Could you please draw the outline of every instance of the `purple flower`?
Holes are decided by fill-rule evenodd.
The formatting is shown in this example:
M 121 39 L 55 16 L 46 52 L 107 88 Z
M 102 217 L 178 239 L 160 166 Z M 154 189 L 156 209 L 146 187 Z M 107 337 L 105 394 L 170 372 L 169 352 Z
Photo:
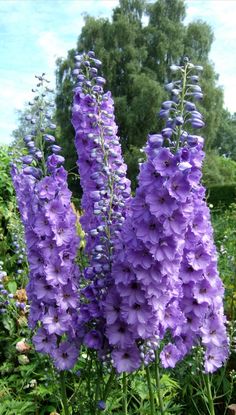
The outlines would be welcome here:
M 33 337 L 33 341 L 35 346 L 35 348 L 38 352 L 52 354 L 54 350 L 55 350 L 57 346 L 56 342 L 57 338 L 55 334 L 49 335 L 47 331 L 44 329 L 42 328 L 41 327 Z
M 167 187 L 171 196 L 176 199 L 182 202 L 186 202 L 187 197 L 189 196 L 190 190 L 191 187 L 186 175 L 184 173 L 178 172 L 170 178 L 167 184 Z
M 226 348 L 220 347 L 214 347 L 207 349 L 207 350 L 204 357 L 204 365 L 206 373 L 211 373 L 215 372 L 218 368 L 222 366 L 228 355 L 227 346 Z
M 201 244 L 200 244 L 196 246 L 194 251 L 190 251 L 186 253 L 186 257 L 189 264 L 192 266 L 195 271 L 199 270 L 208 265 L 211 258 L 209 253 L 205 250 L 203 245 Z
M 180 353 L 176 346 L 172 344 L 169 344 L 165 346 L 160 354 L 160 356 L 162 364 L 165 368 L 170 367 L 175 367 L 176 363 L 179 361 L 180 357 Z
M 112 358 L 114 362 L 114 365 L 118 373 L 127 372 L 132 372 L 136 370 L 140 367 L 141 363 L 140 355 L 138 349 L 135 347 L 131 347 L 133 348 L 128 348 L 124 350 L 114 350 L 112 353 Z
M 151 194 L 151 193 L 146 196 L 146 200 L 149 205 L 150 211 L 152 214 L 158 218 L 162 215 L 164 215 L 168 216 L 172 214 L 177 207 L 177 205 L 175 199 L 171 197 L 168 191 L 166 190 L 162 190 L 155 194 Z
M 39 182 L 37 183 L 36 188 L 36 193 L 37 193 L 39 198 L 46 199 L 50 200 L 54 198 L 55 194 L 54 181 L 53 177 L 48 176 L 44 178 Z
M 56 154 L 52 154 L 52 155 L 48 157 L 47 162 L 47 168 L 50 173 L 54 172 L 58 166 L 58 164 L 60 164 L 64 163 L 65 160 L 63 156 L 57 155 Z
M 99 350 L 101 348 L 102 344 L 102 336 L 100 332 L 96 330 L 92 330 L 86 334 L 84 340 L 85 345 L 90 348 L 93 349 Z
M 150 248 L 150 252 L 151 252 L 155 260 L 160 261 L 173 261 L 176 255 L 176 251 L 178 248 L 178 243 L 176 239 L 172 237 L 168 236 L 169 237 L 160 238 L 158 244 L 155 245 Z
M 52 260 L 45 268 L 46 279 L 48 283 L 52 286 L 56 286 L 59 284 L 63 286 L 67 284 L 68 278 L 68 274 L 69 268 L 61 266 L 61 262 L 57 260 Z
M 159 151 L 158 155 L 154 158 L 152 163 L 154 164 L 155 169 L 160 175 L 164 176 L 173 173 L 175 169 L 176 161 L 175 157 L 174 156 L 170 151 L 168 148 L 161 148 Z
M 132 333 L 129 329 L 126 323 L 125 323 L 121 321 L 117 321 L 117 322 L 113 324 L 108 326 L 107 330 L 107 334 L 109 339 L 110 344 L 114 346 L 117 346 L 123 349 L 127 346 L 131 346 L 133 341 L 133 338 Z
M 39 300 L 46 300 L 47 304 L 52 303 L 55 298 L 57 294 L 57 290 L 55 286 L 51 285 L 45 278 L 44 276 L 42 277 L 38 276 L 38 278 L 34 281 L 33 281 L 31 285 L 34 290 L 36 299 Z
M 59 371 L 68 370 L 72 368 L 75 364 L 77 360 L 78 356 L 78 350 L 76 346 L 68 342 L 69 341 L 65 341 L 60 343 L 59 347 L 54 350 L 53 355 L 54 364 Z
M 72 309 L 76 309 L 78 305 L 78 295 L 75 289 L 75 288 L 71 282 L 68 282 L 68 275 L 67 278 L 67 284 L 61 286 L 61 289 L 57 296 L 57 305 L 61 308 L 59 309 L 64 310 L 66 311 Z
M 118 294 L 115 289 L 111 290 L 110 289 L 109 293 L 106 298 L 105 307 L 105 314 L 106 320 L 108 325 L 113 324 L 118 320 L 120 313 L 120 308 L 121 300 Z
M 65 327 L 69 321 L 70 316 L 65 312 L 64 313 L 61 309 L 61 313 L 58 308 L 50 307 L 47 312 L 42 319 L 43 324 L 50 335 L 51 334 L 55 334 L 59 335 L 59 336 L 63 334 L 65 330 Z

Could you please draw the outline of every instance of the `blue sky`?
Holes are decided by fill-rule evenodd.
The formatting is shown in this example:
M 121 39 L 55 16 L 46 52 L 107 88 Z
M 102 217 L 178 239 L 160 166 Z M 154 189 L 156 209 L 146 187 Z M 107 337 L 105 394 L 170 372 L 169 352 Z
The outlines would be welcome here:
M 23 109 L 24 105 L 31 97 L 31 89 L 35 84 L 34 74 L 46 73 L 48 78 L 54 83 L 55 61 L 57 57 L 65 57 L 68 50 L 76 46 L 76 41 L 83 25 L 83 17 L 85 13 L 98 17 L 111 17 L 112 9 L 120 2 L 117 0 L 0 0 L 0 95 L 0 144 L 11 142 L 11 132 L 17 125 L 16 109 Z M 223 86 L 225 91 L 225 104 L 231 112 L 236 112 L 236 102 L 235 98 L 236 84 L 236 31 L 235 27 L 236 15 L 236 0 L 186 0 L 187 11 L 186 24 L 195 19 L 201 19 L 211 25 L 215 35 L 215 39 L 210 56 L 215 65 L 216 72 L 220 75 L 219 84 Z

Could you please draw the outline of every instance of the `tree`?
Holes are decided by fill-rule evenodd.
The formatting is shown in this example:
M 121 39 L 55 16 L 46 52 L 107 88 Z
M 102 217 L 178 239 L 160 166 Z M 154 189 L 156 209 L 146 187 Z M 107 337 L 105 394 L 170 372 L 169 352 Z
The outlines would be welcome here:
M 81 52 L 92 49 L 103 63 L 103 74 L 107 80 L 107 89 L 111 90 L 115 101 L 116 115 L 121 140 L 126 160 L 130 160 L 130 150 L 137 156 L 138 150 L 144 145 L 147 133 L 151 131 L 159 131 L 164 124 L 157 116 L 162 100 L 168 97 L 163 91 L 163 83 L 170 80 L 171 76 L 169 66 L 179 61 L 183 56 L 188 55 L 194 63 L 204 65 L 202 84 L 205 96 L 199 108 L 205 116 L 206 124 L 205 134 L 207 148 L 214 148 L 218 129 L 221 124 L 223 107 L 223 91 L 216 85 L 217 77 L 213 65 L 209 62 L 208 57 L 213 39 L 213 33 L 211 29 L 205 22 L 197 21 L 184 26 L 185 5 L 183 0 L 158 0 L 154 3 L 149 3 L 144 0 L 120 0 L 119 6 L 114 9 L 111 23 L 108 19 L 97 19 L 87 16 L 78 41 L 76 51 Z M 57 119 L 61 129 L 61 135 L 67 160 L 67 168 L 75 167 L 74 151 L 72 150 L 74 133 L 70 125 L 70 116 L 72 83 L 71 70 L 73 63 L 74 50 L 69 50 L 67 59 L 57 61 Z M 141 20 L 145 15 L 148 19 L 148 24 L 144 27 Z M 133 177 L 134 161 L 129 167 L 129 174 Z
M 201 20 L 198 20 L 189 24 L 186 30 L 186 33 L 184 41 L 184 54 L 190 58 L 192 62 L 195 62 L 204 67 L 201 81 L 202 89 L 204 93 L 204 97 L 202 102 L 199 106 L 200 112 L 202 112 L 204 116 L 206 126 L 204 129 L 204 136 L 206 137 L 205 144 L 205 148 L 208 150 L 215 148 L 215 141 L 217 132 L 221 123 L 223 108 L 223 91 L 221 87 L 217 87 L 216 84 L 218 77 L 214 70 L 214 66 L 210 63 L 208 57 L 214 37 L 213 32 L 210 26 Z
M 218 148 L 219 154 L 232 159 L 236 162 L 236 113 L 232 114 L 227 110 L 224 109 L 223 112 L 220 125 L 216 135 L 215 144 L 216 148 Z
M 177 61 L 184 54 L 184 45 L 185 29 L 183 22 L 185 15 L 185 8 L 183 0 L 159 0 L 152 4 L 147 4 L 147 14 L 149 18 L 149 23 L 146 28 L 143 29 L 148 51 L 147 58 L 145 62 L 145 66 L 153 71 L 155 78 L 162 84 L 168 80 L 170 74 L 169 71 L 169 66 Z

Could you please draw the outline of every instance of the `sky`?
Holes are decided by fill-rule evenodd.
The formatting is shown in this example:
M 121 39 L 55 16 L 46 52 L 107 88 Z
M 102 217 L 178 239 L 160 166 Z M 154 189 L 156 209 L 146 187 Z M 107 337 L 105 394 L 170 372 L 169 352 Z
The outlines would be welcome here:
M 84 15 L 88 14 L 95 17 L 111 17 L 113 8 L 119 4 L 119 0 L 0 0 L 0 144 L 8 144 L 11 140 L 11 133 L 17 126 L 17 109 L 24 109 L 24 104 L 31 99 L 31 90 L 35 85 L 34 75 L 45 71 L 53 86 L 55 82 L 55 61 L 57 57 L 66 57 L 68 49 L 75 48 L 78 36 L 84 23 Z M 213 29 L 215 38 L 210 55 L 210 59 L 214 63 L 216 71 L 219 75 L 219 85 L 223 86 L 225 95 L 225 106 L 232 112 L 236 112 L 236 102 L 235 98 L 236 84 L 236 30 L 235 26 L 236 14 L 236 0 L 186 0 L 187 14 L 185 23 L 200 19 L 208 23 Z

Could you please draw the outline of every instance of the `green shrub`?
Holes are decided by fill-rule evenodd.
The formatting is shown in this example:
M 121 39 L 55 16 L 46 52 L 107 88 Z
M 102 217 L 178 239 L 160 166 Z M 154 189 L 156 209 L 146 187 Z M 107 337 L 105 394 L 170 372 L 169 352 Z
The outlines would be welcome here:
M 14 191 L 11 179 L 9 163 L 10 163 L 10 158 L 8 155 L 8 147 L 0 147 L 0 260 L 4 260 L 8 266 L 8 270 L 5 269 L 6 272 L 12 270 L 12 265 L 14 261 L 13 255 L 12 238 L 11 232 L 9 231 L 11 222 L 15 213 L 16 207 Z
M 236 202 L 236 181 L 235 183 L 227 184 L 223 184 L 212 185 L 207 188 L 207 200 L 208 204 L 212 204 L 214 208 L 216 207 L 220 207 L 225 208 L 230 206 L 231 204 Z
M 203 181 L 204 185 L 208 188 L 214 185 L 221 185 L 233 183 L 236 183 L 236 162 L 228 158 L 220 156 L 215 152 L 209 152 L 206 156 L 203 167 Z

